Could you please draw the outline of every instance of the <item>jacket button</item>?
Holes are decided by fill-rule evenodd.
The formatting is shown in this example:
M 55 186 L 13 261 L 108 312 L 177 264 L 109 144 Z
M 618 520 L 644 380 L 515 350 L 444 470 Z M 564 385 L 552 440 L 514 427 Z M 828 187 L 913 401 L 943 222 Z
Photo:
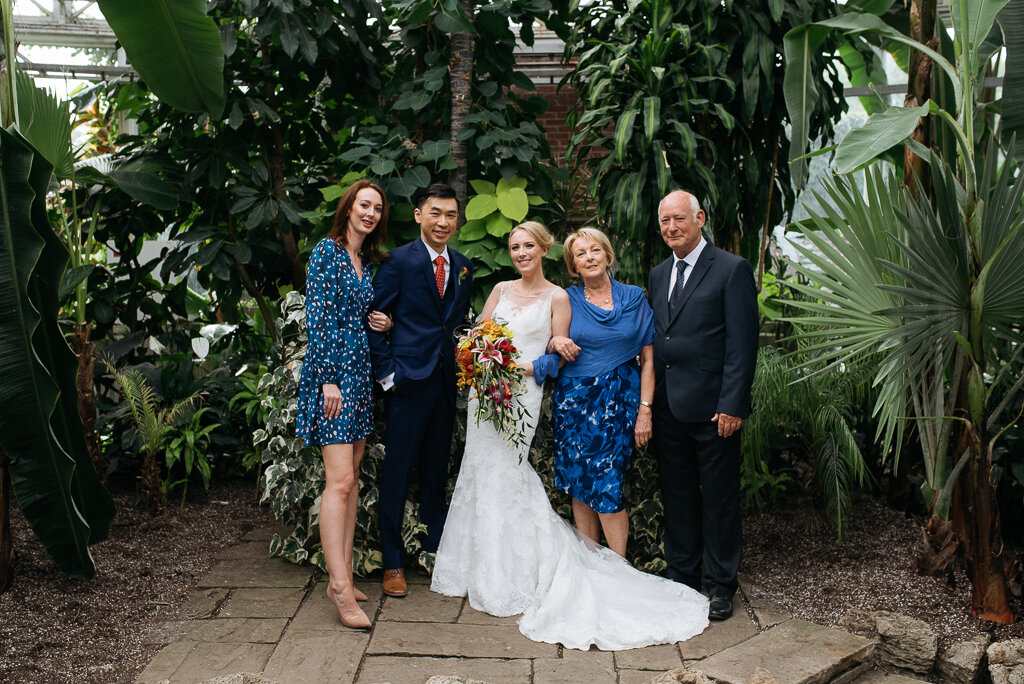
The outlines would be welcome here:
M 670 335 L 666 335 L 665 338 L 666 342 L 667 341 L 671 339 L 671 337 Z
M 665 368 L 670 368 L 671 366 L 671 364 L 667 363 L 665 364 Z

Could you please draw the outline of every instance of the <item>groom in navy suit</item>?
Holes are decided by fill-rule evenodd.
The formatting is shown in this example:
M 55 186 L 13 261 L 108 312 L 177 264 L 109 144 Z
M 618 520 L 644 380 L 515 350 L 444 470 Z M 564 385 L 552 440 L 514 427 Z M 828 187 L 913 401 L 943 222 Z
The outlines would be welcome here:
M 658 458 L 665 515 L 665 549 L 669 578 L 700 590 L 702 584 L 710 596 L 709 619 L 722 620 L 731 616 L 742 546 L 740 520 L 740 429 L 749 412 L 758 341 L 758 314 L 752 270 L 748 261 L 709 244 L 700 233 L 706 217 L 693 194 L 679 190 L 669 193 L 659 205 L 660 232 L 674 255 L 652 270 L 648 290 L 655 321 L 654 362 L 656 380 L 653 407 L 653 439 Z
M 404 547 L 401 530 L 405 504 L 414 467 L 419 473 L 420 517 L 428 531 L 422 548 L 433 553 L 438 547 L 447 511 L 445 492 L 456 402 L 455 333 L 469 311 L 473 268 L 468 258 L 446 246 L 458 226 L 459 206 L 454 188 L 436 183 L 416 193 L 414 218 L 420 227 L 420 238 L 395 249 L 381 264 L 373 282 L 375 296 L 371 309 L 387 313 L 394 321 L 389 333 L 368 332 L 372 361 L 376 378 L 391 397 L 387 408 L 386 454 L 380 477 L 378 506 L 384 569 L 383 592 L 389 596 L 403 596 L 408 593 L 404 575 Z

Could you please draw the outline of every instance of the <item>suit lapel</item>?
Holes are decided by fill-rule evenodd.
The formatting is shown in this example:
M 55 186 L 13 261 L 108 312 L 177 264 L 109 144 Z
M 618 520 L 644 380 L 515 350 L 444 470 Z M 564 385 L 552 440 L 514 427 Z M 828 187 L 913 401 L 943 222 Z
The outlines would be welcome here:
M 670 326 L 683 310 L 694 290 L 699 286 L 700 282 L 707 273 L 714 260 L 715 247 L 708 242 L 705 246 L 697 260 L 680 296 L 682 301 L 680 303 L 675 316 L 672 316 L 669 322 Z
M 413 244 L 413 250 L 414 258 L 420 263 L 420 269 L 424 276 L 432 298 L 440 313 L 442 307 L 441 298 L 437 291 L 436 281 L 434 273 L 434 265 L 426 248 L 421 239 L 417 238 Z
M 672 260 L 671 258 L 657 267 L 652 274 L 652 280 L 651 284 L 652 292 L 652 302 L 656 320 L 666 321 L 666 326 L 670 323 L 668 305 L 668 281 L 667 274 L 670 272 Z
M 448 248 L 449 262 L 449 272 L 444 296 L 442 300 L 444 314 L 446 318 L 458 294 L 457 268 L 456 263 L 455 254 L 453 250 Z

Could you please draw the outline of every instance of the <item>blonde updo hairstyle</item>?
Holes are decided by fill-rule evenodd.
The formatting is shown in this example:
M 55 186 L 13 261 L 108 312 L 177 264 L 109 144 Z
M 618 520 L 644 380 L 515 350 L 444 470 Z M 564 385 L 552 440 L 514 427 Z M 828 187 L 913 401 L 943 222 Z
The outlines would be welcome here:
M 600 245 L 607 255 L 609 263 L 607 268 L 611 269 L 616 260 L 609 238 L 601 231 L 595 228 L 589 227 L 584 227 L 575 231 L 566 238 L 563 249 L 563 257 L 570 275 L 577 278 L 579 274 L 575 266 L 574 252 L 575 242 L 581 239 L 588 239 L 593 241 Z
M 510 243 L 512 235 L 516 230 L 522 230 L 526 232 L 546 251 L 550 248 L 554 241 L 554 237 L 546 227 L 542 223 L 535 221 L 526 221 L 515 226 L 509 234 Z

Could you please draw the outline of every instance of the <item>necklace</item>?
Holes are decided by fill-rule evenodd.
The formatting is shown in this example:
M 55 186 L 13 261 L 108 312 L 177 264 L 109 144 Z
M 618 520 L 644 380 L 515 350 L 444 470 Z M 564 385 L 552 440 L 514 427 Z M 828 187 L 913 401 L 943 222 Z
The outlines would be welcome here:
M 603 295 L 604 299 L 602 303 L 600 300 L 601 294 L 598 290 L 593 290 L 593 299 L 591 294 L 592 290 L 584 283 L 584 289 L 585 299 L 596 306 L 609 305 L 612 303 L 611 297 L 612 293 L 610 282 L 608 289 L 607 294 Z

